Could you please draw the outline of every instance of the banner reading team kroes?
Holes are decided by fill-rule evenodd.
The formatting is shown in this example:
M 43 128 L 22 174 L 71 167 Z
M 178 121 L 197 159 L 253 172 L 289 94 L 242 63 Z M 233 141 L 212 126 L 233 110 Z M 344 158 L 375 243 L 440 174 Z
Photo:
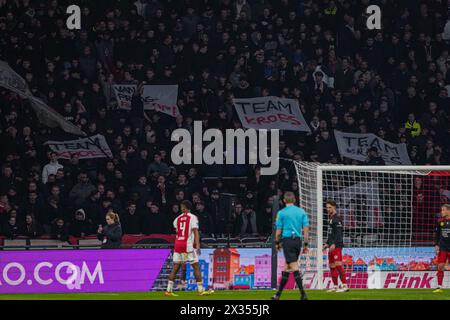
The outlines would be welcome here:
M 360 161 L 366 161 L 368 150 L 372 147 L 376 147 L 386 164 L 395 165 L 407 165 L 411 164 L 407 150 L 406 144 L 397 144 L 386 141 L 373 134 L 346 133 L 335 130 L 334 132 L 339 152 L 341 156 Z
M 121 84 L 117 85 L 113 85 L 114 92 L 117 100 L 118 108 L 121 109 L 130 110 L 131 108 L 131 103 L 133 95 L 136 91 L 137 87 L 137 85 L 124 85 Z
M 245 98 L 233 99 L 233 102 L 239 117 L 244 128 L 265 129 L 274 129 L 298 131 L 311 132 L 300 110 L 298 101 L 294 99 L 281 98 L 272 96 L 268 96 L 266 97 Z
M 48 145 L 51 150 L 57 153 L 58 157 L 64 159 L 70 159 L 75 153 L 81 159 L 87 159 L 108 157 L 112 157 L 112 153 L 103 135 L 98 134 L 89 138 L 85 138 L 76 140 L 64 141 L 47 141 L 44 145 Z
M 145 85 L 143 91 L 142 95 L 142 99 L 144 106 L 144 110 L 153 110 L 161 112 L 169 115 L 173 117 L 177 117 L 180 113 L 177 105 L 178 89 L 178 85 Z

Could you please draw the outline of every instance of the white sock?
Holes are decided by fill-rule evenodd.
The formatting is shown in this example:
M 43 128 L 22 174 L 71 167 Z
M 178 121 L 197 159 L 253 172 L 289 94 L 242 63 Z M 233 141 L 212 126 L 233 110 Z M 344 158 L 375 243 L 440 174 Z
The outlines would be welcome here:
M 167 292 L 172 292 L 173 288 L 174 282 L 169 280 L 168 283 L 167 288 Z
M 198 292 L 200 292 L 200 293 L 204 291 L 204 288 L 202 282 L 198 282 L 197 284 L 198 288 Z

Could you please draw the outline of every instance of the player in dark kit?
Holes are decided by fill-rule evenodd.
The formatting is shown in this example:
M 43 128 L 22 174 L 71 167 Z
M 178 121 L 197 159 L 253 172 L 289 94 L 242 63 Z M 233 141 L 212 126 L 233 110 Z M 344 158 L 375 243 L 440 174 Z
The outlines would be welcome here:
M 329 217 L 328 238 L 326 243 L 324 249 L 328 248 L 328 260 L 333 284 L 333 288 L 332 288 L 326 292 L 346 292 L 350 290 L 347 285 L 345 271 L 342 265 L 342 249 L 344 245 L 343 240 L 343 222 L 341 216 L 337 212 L 337 206 L 335 200 L 328 200 L 326 203 L 326 209 Z M 338 287 L 338 277 L 340 277 L 342 283 L 341 287 Z
M 437 293 L 442 293 L 443 291 L 442 287 L 443 283 L 444 273 L 445 267 L 447 263 L 450 259 L 450 204 L 444 204 L 441 208 L 441 212 L 442 218 L 438 222 L 436 229 L 435 247 L 436 249 L 438 266 L 437 277 L 438 287 L 432 292 Z

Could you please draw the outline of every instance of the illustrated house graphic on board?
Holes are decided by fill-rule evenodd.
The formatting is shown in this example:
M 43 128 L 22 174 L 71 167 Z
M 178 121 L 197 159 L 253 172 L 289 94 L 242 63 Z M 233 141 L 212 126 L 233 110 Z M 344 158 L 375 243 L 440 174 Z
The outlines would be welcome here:
M 254 285 L 256 287 L 270 287 L 271 285 L 271 257 L 268 253 L 263 255 L 255 256 Z
M 213 280 L 215 288 L 221 288 L 225 289 L 229 288 L 233 285 L 234 275 L 238 273 L 240 268 L 240 254 L 237 249 L 225 248 L 221 248 L 219 249 L 215 249 L 213 253 Z

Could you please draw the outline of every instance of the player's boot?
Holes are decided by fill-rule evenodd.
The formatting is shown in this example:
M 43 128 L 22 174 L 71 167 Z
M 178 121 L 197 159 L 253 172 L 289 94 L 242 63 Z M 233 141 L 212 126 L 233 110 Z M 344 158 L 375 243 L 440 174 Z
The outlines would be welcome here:
M 186 285 L 185 281 L 181 281 L 178 285 L 178 290 L 182 291 L 186 291 Z
M 214 290 L 210 289 L 204 292 L 206 292 L 206 295 L 210 295 L 214 294 Z
M 348 286 L 345 284 L 343 285 L 341 285 L 343 286 L 335 291 L 337 292 L 348 292 L 349 290 Z
M 207 296 L 212 294 L 213 292 L 214 291 L 210 290 L 206 291 L 208 290 L 204 290 L 198 293 L 200 296 Z
M 167 297 L 177 297 L 180 296 L 172 292 L 168 292 L 166 291 L 164 295 Z
M 270 298 L 272 299 L 270 300 L 280 300 L 280 295 L 276 294 Z
M 338 288 L 337 286 L 333 286 L 332 288 L 326 291 L 328 293 L 335 292 L 339 289 Z
M 444 292 L 442 288 L 441 287 L 437 287 L 436 289 L 431 292 L 436 293 L 443 293 Z
M 300 301 L 301 300 L 308 300 L 308 298 L 305 292 L 304 291 L 301 295 Z

